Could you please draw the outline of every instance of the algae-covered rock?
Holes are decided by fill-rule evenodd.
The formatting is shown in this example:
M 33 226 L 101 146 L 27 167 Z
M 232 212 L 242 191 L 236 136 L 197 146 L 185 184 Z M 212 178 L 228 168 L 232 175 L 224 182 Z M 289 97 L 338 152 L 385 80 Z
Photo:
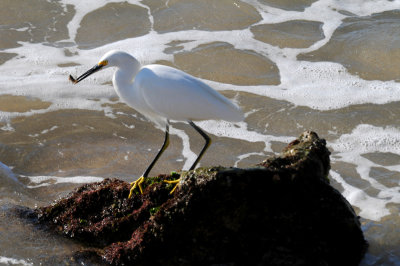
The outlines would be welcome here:
M 325 145 L 325 141 L 312 132 L 305 132 L 300 138 L 289 144 L 280 157 L 271 158 L 252 168 L 246 169 L 215 167 L 180 173 L 181 179 L 179 187 L 170 195 L 171 186 L 161 180 L 177 178 L 178 173 L 148 179 L 143 195 L 138 194 L 128 200 L 129 184 L 116 179 L 86 185 L 78 189 L 67 198 L 63 199 L 51 206 L 38 209 L 39 220 L 56 231 L 88 243 L 94 243 L 103 250 L 99 253 L 104 263 L 122 265 L 211 265 L 215 264 L 232 265 L 358 265 L 365 251 L 367 245 L 362 233 L 358 218 L 350 205 L 339 192 L 329 185 L 329 152 Z

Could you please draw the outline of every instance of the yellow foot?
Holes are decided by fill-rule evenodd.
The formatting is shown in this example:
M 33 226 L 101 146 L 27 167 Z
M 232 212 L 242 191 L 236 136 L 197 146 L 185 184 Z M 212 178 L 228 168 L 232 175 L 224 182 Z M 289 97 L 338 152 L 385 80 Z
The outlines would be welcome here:
M 142 176 L 135 181 L 131 183 L 131 187 L 130 192 L 128 198 L 131 198 L 136 187 L 139 187 L 140 193 L 143 194 L 143 190 L 141 185 L 144 181 L 144 177 Z
M 172 190 L 171 189 L 170 194 L 173 194 L 174 190 L 175 191 L 179 184 L 180 180 L 180 177 L 179 179 L 173 180 L 164 180 L 165 183 L 172 184 L 176 184 Z

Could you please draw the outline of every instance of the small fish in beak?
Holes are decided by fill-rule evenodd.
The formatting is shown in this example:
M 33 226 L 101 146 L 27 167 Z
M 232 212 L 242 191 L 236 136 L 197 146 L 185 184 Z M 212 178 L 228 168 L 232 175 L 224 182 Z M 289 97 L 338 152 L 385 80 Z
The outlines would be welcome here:
M 79 82 L 92 74 L 100 70 L 109 63 L 107 61 L 103 61 L 101 62 L 90 69 L 76 79 L 71 75 L 69 75 L 69 80 L 75 84 Z

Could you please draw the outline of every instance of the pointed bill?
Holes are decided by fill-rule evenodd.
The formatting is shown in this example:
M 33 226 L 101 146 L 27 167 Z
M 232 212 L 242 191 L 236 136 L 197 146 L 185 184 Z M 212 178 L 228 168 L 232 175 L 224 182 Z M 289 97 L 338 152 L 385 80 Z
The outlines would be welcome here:
M 81 81 L 89 76 L 94 73 L 98 71 L 103 67 L 104 67 L 104 64 L 98 64 L 84 73 L 76 79 L 71 75 L 69 75 L 69 80 L 75 84 Z

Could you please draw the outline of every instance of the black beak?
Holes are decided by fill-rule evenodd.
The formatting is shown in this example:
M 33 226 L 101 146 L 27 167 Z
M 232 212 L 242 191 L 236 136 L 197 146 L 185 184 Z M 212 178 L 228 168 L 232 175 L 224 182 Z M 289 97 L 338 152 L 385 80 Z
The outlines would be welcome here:
M 92 74 L 100 70 L 104 65 L 98 65 L 100 64 L 94 66 L 94 67 L 87 71 L 76 79 L 71 75 L 69 75 L 69 80 L 73 82 L 75 84 L 79 82 Z

